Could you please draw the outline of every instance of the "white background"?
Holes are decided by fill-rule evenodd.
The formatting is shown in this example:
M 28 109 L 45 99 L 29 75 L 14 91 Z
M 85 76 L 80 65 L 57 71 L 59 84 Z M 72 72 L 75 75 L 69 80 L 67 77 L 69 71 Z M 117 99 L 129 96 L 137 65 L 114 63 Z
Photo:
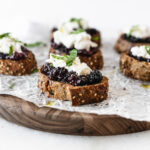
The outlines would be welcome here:
M 54 25 L 57 25 L 60 21 L 70 17 L 81 17 L 85 18 L 89 21 L 91 25 L 101 30 L 104 36 L 107 34 L 107 36 L 117 35 L 117 31 L 124 27 L 128 25 L 144 23 L 142 24 L 150 24 L 150 18 L 149 20 L 150 10 L 150 0 L 84 0 L 0 0 L 0 32 L 11 31 L 18 31 L 17 33 L 21 35 L 29 34 L 27 20 L 31 22 L 39 22 L 45 24 L 45 33 L 48 38 L 48 29 Z M 55 150 L 59 149 L 64 150 L 78 150 L 82 149 L 91 150 L 127 150 L 125 149 L 132 150 L 148 150 L 150 146 L 150 131 L 140 133 L 125 135 L 116 136 L 98 137 L 90 137 L 72 136 L 52 134 L 25 128 L 10 123 L 0 118 L 0 150 L 30 150 L 51 149 Z

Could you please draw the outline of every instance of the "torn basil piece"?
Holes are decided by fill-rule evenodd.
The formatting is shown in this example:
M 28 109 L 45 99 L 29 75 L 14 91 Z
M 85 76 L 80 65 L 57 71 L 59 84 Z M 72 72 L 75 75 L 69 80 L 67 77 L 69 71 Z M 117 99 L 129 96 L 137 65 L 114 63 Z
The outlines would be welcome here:
M 12 44 L 9 48 L 9 55 L 10 57 L 13 53 L 13 46 Z

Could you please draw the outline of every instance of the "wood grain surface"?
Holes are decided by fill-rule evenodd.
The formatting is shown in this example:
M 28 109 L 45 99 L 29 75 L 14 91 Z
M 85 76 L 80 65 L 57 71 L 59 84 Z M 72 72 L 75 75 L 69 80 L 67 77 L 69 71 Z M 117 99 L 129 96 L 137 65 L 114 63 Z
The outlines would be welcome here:
M 65 134 L 78 135 L 94 135 L 98 136 L 124 134 L 143 131 L 145 130 L 149 130 L 150 128 L 150 122 L 136 121 L 128 119 L 115 115 L 100 115 L 84 113 L 74 112 L 65 111 L 57 109 L 45 107 L 41 107 L 41 108 L 38 107 L 32 103 L 16 97 L 15 96 L 7 95 L 0 95 L 0 116 L 5 119 L 11 122 L 30 128 L 44 131 L 49 132 Z

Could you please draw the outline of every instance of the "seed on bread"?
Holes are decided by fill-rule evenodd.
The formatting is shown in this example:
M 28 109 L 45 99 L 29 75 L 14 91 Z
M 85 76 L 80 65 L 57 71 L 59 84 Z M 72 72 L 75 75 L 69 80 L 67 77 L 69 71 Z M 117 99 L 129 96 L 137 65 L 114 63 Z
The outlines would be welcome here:
M 128 52 L 125 52 L 121 54 L 120 59 L 120 69 L 123 74 L 129 77 L 140 80 L 145 81 L 150 81 L 150 64 L 149 62 L 136 60 L 136 59 L 128 55 Z
M 19 76 L 32 73 L 33 70 L 37 68 L 37 63 L 33 54 L 31 51 L 28 51 L 26 57 L 26 58 L 19 60 L 4 59 L 0 59 L 0 73 L 6 75 L 12 75 Z
M 106 99 L 108 94 L 108 80 L 104 75 L 101 82 L 96 84 L 81 86 L 73 86 L 69 84 L 56 81 L 51 80 L 45 75 L 41 73 L 40 73 L 38 81 L 38 86 L 47 97 L 52 98 L 59 99 L 63 101 L 65 100 L 69 100 L 71 101 L 73 106 L 77 106 L 91 103 L 100 102 Z M 94 95 L 97 93 L 97 94 L 95 97 Z M 52 93 L 54 94 L 51 94 Z

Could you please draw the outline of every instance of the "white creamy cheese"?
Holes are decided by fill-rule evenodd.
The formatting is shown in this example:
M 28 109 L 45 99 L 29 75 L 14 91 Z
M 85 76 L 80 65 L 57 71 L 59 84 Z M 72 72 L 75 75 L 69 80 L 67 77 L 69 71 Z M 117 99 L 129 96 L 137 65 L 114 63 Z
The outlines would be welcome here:
M 131 48 L 131 52 L 133 56 L 141 57 L 150 59 L 150 54 L 148 54 L 148 52 L 146 50 L 145 46 L 136 46 Z
M 87 28 L 88 30 L 89 26 L 87 20 L 81 19 L 80 23 L 81 23 L 82 28 L 86 30 Z
M 82 19 L 80 19 L 80 25 L 79 24 L 78 22 L 74 21 L 71 22 L 70 20 L 63 23 L 59 26 L 59 30 L 62 32 L 66 33 L 70 33 L 80 28 L 84 29 L 85 31 L 88 27 L 88 22 L 86 20 Z M 81 25 L 81 28 L 80 26 Z
M 7 37 L 0 39 L 0 52 L 5 54 L 9 54 L 10 45 L 11 46 L 13 46 L 13 52 L 17 51 L 18 52 L 22 52 L 21 49 L 21 43 L 15 42 L 14 39 Z
M 54 67 L 64 67 L 69 71 L 73 71 L 77 73 L 79 75 L 85 75 L 90 74 L 91 70 L 92 71 L 90 67 L 85 63 L 81 63 L 79 58 L 77 56 L 76 58 L 71 66 L 66 66 L 66 64 L 64 60 L 57 59 L 52 57 L 52 54 L 50 54 L 50 58 L 45 62 L 52 63 Z
M 85 30 L 86 29 L 88 28 L 88 24 L 86 20 L 82 19 L 75 19 L 75 21 L 70 21 L 70 20 L 66 22 L 63 23 L 59 28 L 59 30 L 55 31 L 54 34 L 54 41 L 58 44 L 62 44 L 66 47 L 69 48 L 73 48 L 73 47 L 77 49 L 77 50 L 81 50 L 84 49 L 89 50 L 91 46 L 92 47 L 97 47 L 97 45 L 96 43 L 91 41 L 91 35 L 85 32 L 81 32 L 76 34 L 71 33 L 75 31 L 76 31 L 81 28 Z
M 73 47 L 77 49 L 77 50 L 84 49 L 89 50 L 91 46 L 92 47 L 97 47 L 97 44 L 96 43 L 91 41 L 91 36 L 85 32 L 83 32 L 76 34 L 69 34 L 63 33 L 58 30 L 59 31 L 54 32 L 54 41 L 58 44 L 62 44 L 66 46 L 68 48 L 73 48 Z
M 129 34 L 137 38 L 145 38 L 150 36 L 150 28 L 148 26 L 142 25 L 136 25 L 134 26 L 133 26 L 124 30 L 124 33 Z

